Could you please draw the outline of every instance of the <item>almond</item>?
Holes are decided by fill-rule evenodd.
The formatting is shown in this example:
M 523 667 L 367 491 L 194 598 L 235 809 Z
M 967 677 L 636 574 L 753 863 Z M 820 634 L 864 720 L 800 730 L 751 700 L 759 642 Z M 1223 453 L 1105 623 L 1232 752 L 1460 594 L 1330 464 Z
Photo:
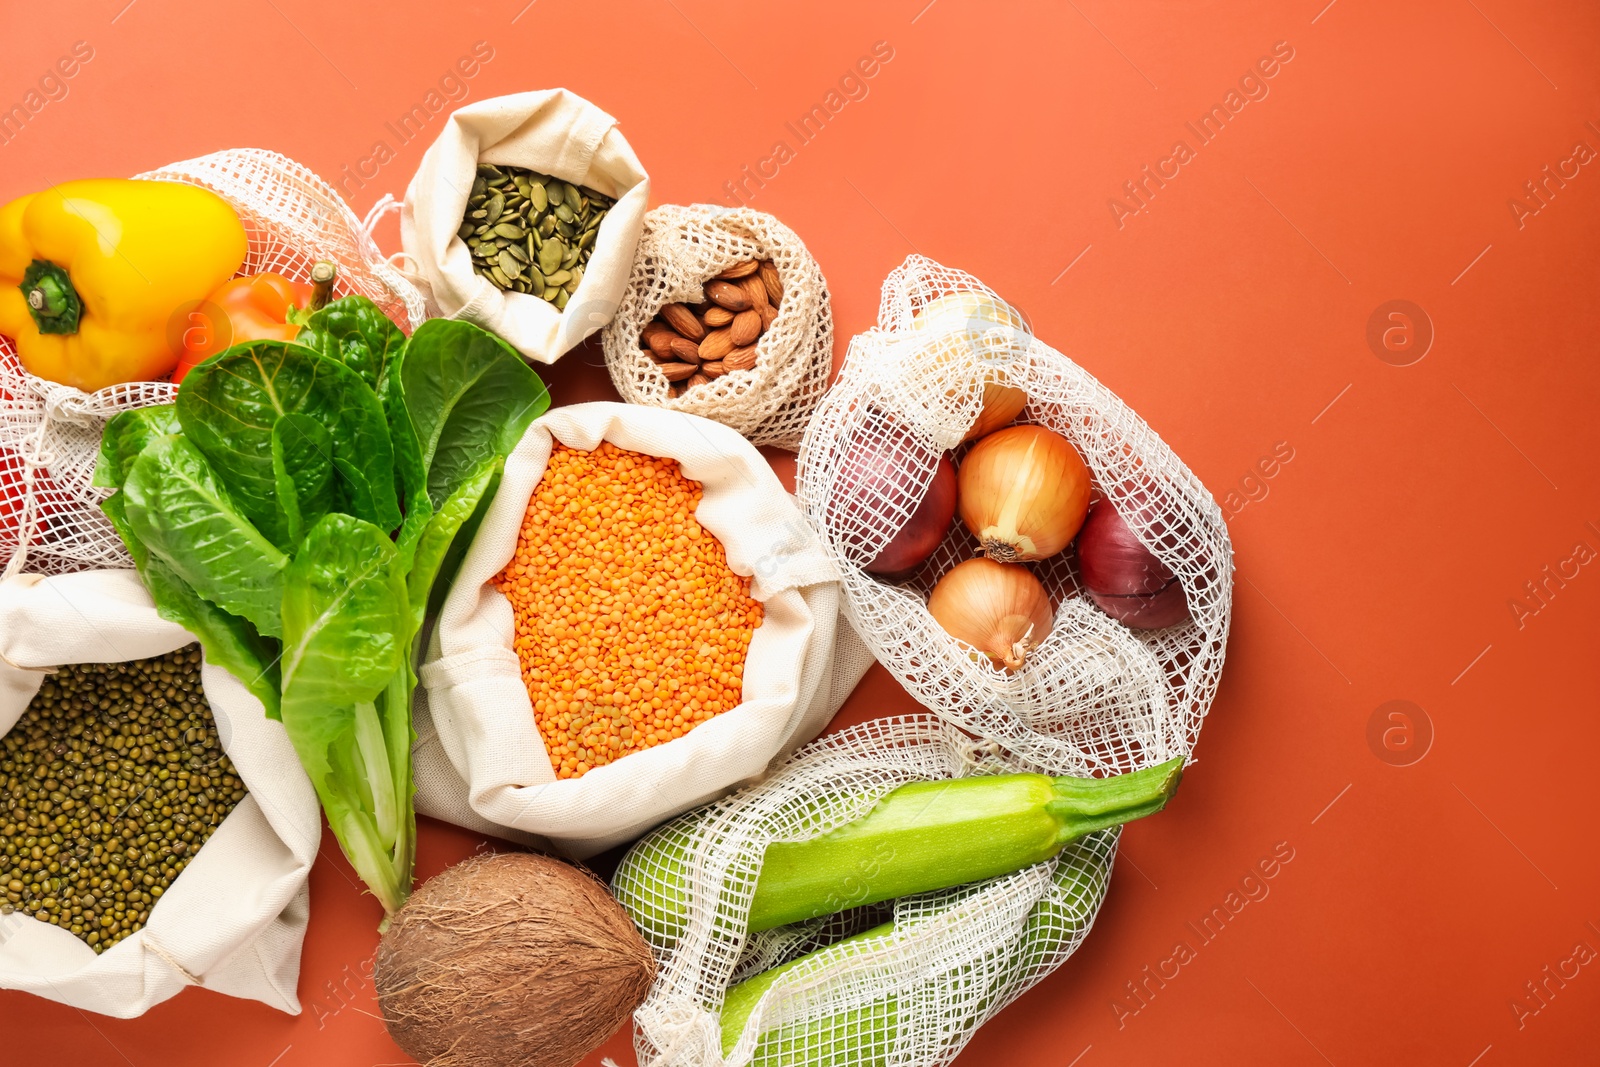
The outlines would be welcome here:
M 641 339 L 657 359 L 671 359 L 670 342 L 676 334 L 662 322 L 652 321 L 644 326 L 641 332 Z
M 769 304 L 767 289 L 760 277 L 753 275 L 740 280 L 739 284 L 743 289 L 750 307 L 758 308 Z
M 683 337 L 696 343 L 704 337 L 704 328 L 690 309 L 680 303 L 670 303 L 661 308 L 659 315 L 664 322 Z
M 714 280 L 706 283 L 705 288 L 706 296 L 715 303 L 731 311 L 739 311 L 748 310 L 751 306 L 751 298 L 741 283 Z
M 685 383 L 685 388 L 691 388 L 698 385 L 709 384 L 711 379 L 701 373 L 697 373 L 689 378 Z
M 681 381 L 697 373 L 698 368 L 695 364 L 673 362 L 660 365 L 660 370 L 669 382 L 676 382 Z
M 756 341 L 762 330 L 762 315 L 759 310 L 754 309 L 747 311 L 739 312 L 735 317 L 730 327 L 730 335 L 734 345 L 740 347 L 749 345 Z
M 702 320 L 705 326 L 709 328 L 718 328 L 729 325 L 735 318 L 736 313 L 716 305 L 712 305 L 703 313 Z
M 753 369 L 756 361 L 757 346 L 753 345 L 733 348 L 722 360 L 723 368 L 728 371 Z
M 756 273 L 760 267 L 760 262 L 752 260 L 736 264 L 726 269 L 716 277 L 722 279 L 731 280 L 743 278 Z
M 700 363 L 699 348 L 696 342 L 683 337 L 674 337 L 670 343 L 671 354 L 676 358 L 684 362 L 693 363 Z
M 732 341 L 730 328 L 712 330 L 700 343 L 698 351 L 702 363 L 722 359 L 737 347 Z
M 759 268 L 759 275 L 764 285 L 771 304 L 776 307 L 780 302 L 782 293 L 781 281 L 777 269 L 771 261 L 763 261 Z
M 712 361 L 700 364 L 700 372 L 709 378 L 714 379 L 727 373 L 727 369 L 722 361 Z
M 778 316 L 779 312 L 777 308 L 771 305 L 764 305 L 755 309 L 761 316 L 761 329 L 763 333 L 770 328 L 773 322 Z

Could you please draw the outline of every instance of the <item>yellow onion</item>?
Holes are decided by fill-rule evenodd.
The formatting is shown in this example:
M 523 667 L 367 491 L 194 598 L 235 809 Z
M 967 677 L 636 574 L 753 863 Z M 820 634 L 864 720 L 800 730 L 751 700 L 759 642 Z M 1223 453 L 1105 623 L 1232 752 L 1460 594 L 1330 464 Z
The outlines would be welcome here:
M 1027 325 L 1015 309 L 984 292 L 964 291 L 943 295 L 920 308 L 913 321 L 913 330 L 932 332 L 950 331 L 931 345 L 926 357 L 930 375 L 963 374 L 970 363 L 984 363 L 984 393 L 979 416 L 962 440 L 975 440 L 1014 421 L 1027 403 L 1026 391 L 1010 384 L 1006 367 L 994 365 L 985 350 L 992 347 L 1001 348 L 1000 356 L 1008 355 L 1019 334 L 1025 334 Z M 1004 331 L 998 336 L 990 332 L 998 328 Z
M 999 562 L 1039 560 L 1056 554 L 1068 545 L 1084 523 L 1091 494 L 1091 478 L 1082 457 L 1064 437 L 1037 425 L 1007 427 L 983 438 L 971 448 L 958 470 L 958 508 L 964 524 L 980 540 L 984 554 Z
M 1016 564 L 1003 564 L 981 557 L 962 562 L 942 576 L 931 592 L 927 607 L 935 620 L 951 636 L 972 645 L 995 665 L 1012 672 L 1021 668 L 1028 653 L 1045 639 L 1053 623 L 1053 609 L 1044 587 L 1027 568 Z

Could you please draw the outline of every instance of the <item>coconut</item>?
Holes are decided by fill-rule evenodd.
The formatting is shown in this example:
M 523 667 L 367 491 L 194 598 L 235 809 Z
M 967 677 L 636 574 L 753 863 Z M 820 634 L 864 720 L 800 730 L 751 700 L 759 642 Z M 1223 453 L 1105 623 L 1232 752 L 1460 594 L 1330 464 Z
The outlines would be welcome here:
M 626 913 L 601 882 L 582 869 L 544 854 L 508 853 L 473 858 L 451 868 L 422 885 L 395 916 L 377 951 L 375 983 L 384 1020 L 399 1048 L 429 1067 L 571 1067 L 597 1048 L 619 1028 L 642 1001 L 655 975 L 655 961 Z

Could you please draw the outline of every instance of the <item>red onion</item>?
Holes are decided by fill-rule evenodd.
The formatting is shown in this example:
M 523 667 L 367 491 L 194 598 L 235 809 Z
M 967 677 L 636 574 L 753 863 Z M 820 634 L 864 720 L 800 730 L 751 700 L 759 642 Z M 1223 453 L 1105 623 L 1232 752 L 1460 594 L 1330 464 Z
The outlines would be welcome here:
M 884 514 L 890 501 L 914 491 L 917 474 L 908 468 L 905 458 L 924 450 L 906 432 L 896 427 L 872 427 L 887 439 L 851 450 L 841 462 L 834 491 L 845 499 L 841 511 L 859 510 L 870 515 Z M 946 454 L 940 458 L 931 483 L 909 519 L 865 569 L 870 572 L 892 578 L 905 578 L 930 557 L 948 533 L 955 514 L 957 477 L 954 465 Z
M 1113 618 L 1135 629 L 1160 629 L 1189 619 L 1185 590 L 1172 571 L 1138 540 L 1131 528 L 1108 500 L 1102 500 L 1092 509 L 1076 542 L 1081 579 L 1092 601 Z

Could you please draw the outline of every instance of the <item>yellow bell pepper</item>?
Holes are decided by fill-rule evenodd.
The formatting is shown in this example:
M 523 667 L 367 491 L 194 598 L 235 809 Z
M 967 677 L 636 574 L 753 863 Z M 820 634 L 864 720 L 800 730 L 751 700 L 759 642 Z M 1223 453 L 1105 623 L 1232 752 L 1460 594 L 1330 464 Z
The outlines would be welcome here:
M 247 236 L 235 211 L 217 195 L 195 186 L 174 182 L 119 179 L 91 179 L 68 182 L 12 201 L 0 209 L 0 334 L 14 338 L 23 367 L 39 377 L 91 392 L 117 383 L 159 378 L 172 371 L 180 355 L 187 312 L 238 271 L 247 251 Z

